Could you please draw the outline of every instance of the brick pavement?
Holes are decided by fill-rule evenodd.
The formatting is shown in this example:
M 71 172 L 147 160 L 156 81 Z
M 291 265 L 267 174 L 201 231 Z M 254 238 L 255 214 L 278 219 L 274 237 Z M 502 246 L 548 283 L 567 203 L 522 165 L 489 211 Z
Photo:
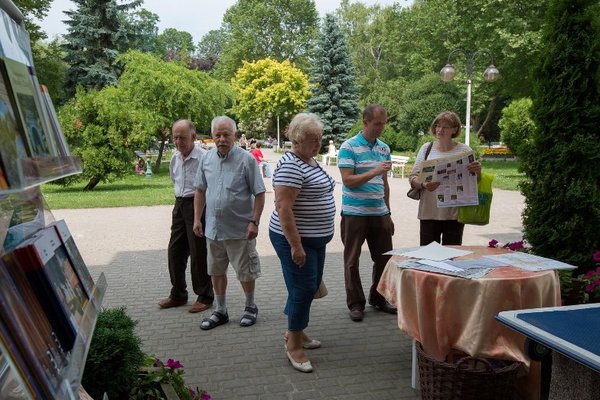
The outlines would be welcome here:
M 286 296 L 279 263 L 269 242 L 266 225 L 272 208 L 273 195 L 267 180 L 269 191 L 257 246 L 261 257 L 263 276 L 257 280 L 256 301 L 259 308 L 258 324 L 245 329 L 237 325 L 243 309 L 243 295 L 240 285 L 231 273 L 228 291 L 229 324 L 207 331 L 199 330 L 199 321 L 210 313 L 188 314 L 186 307 L 164 310 L 158 310 L 157 301 L 169 293 L 166 249 L 170 222 L 170 206 L 73 210 L 55 210 L 54 217 L 66 220 L 93 276 L 105 273 L 109 287 L 103 305 L 107 307 L 126 306 L 130 315 L 139 322 L 136 330 L 142 338 L 144 350 L 163 359 L 176 358 L 185 365 L 186 383 L 209 390 L 216 399 L 362 399 L 418 399 L 418 392 L 410 388 L 411 339 L 399 330 L 394 317 L 367 307 L 364 322 L 354 323 L 348 317 L 343 284 L 342 247 L 338 232 L 329 246 L 324 278 L 329 290 L 328 296 L 313 303 L 308 333 L 323 342 L 323 348 L 308 351 L 316 371 L 310 374 L 302 374 L 291 367 L 284 353 L 282 335 L 286 326 L 286 318 L 282 311 Z M 516 192 L 496 190 L 492 210 L 492 223 L 483 227 L 466 226 L 464 244 L 485 245 L 491 237 L 502 241 L 520 239 L 523 198 Z M 393 217 L 396 225 L 395 247 L 415 246 L 418 242 L 417 203 L 404 196 L 409 187 L 405 179 L 391 179 Z M 370 284 L 370 262 L 365 244 L 361 261 L 363 286 Z M 336 167 L 327 166 L 328 171 L 339 181 L 339 172 Z M 337 184 L 336 195 L 338 207 L 340 203 L 341 184 Z M 275 155 L 265 152 L 273 160 Z

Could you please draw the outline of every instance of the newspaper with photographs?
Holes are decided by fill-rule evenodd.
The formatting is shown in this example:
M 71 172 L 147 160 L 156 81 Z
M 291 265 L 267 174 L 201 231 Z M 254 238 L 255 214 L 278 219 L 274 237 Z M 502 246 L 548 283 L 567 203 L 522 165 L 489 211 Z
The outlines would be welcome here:
M 440 186 L 436 189 L 435 193 L 437 201 L 437 207 L 442 208 L 473 205 L 478 205 L 477 175 L 468 171 L 467 166 L 474 161 L 474 155 L 472 150 L 457 155 L 441 158 L 424 160 L 421 164 L 421 169 L 419 177 L 421 182 L 439 182 Z

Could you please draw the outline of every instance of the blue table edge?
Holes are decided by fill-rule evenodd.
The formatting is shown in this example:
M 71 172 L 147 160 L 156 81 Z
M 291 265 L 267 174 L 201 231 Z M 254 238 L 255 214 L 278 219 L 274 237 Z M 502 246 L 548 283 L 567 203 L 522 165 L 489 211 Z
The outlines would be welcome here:
M 524 321 L 518 319 L 518 315 L 522 314 L 538 312 L 564 311 L 588 308 L 600 308 L 600 304 L 597 303 L 593 304 L 586 304 L 569 306 L 551 307 L 532 309 L 505 311 L 499 312 L 495 319 L 510 328 L 519 332 L 533 340 L 574 360 L 600 373 L 600 356 L 590 352 L 577 346 L 571 345 L 568 342 L 553 335 L 549 335 L 544 331 Z

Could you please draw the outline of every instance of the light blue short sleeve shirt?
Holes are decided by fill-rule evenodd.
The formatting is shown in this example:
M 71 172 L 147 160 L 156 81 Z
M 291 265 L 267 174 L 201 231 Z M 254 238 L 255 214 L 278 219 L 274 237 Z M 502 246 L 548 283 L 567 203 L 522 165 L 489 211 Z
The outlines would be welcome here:
M 385 143 L 378 139 L 372 144 L 365 139 L 360 131 L 356 136 L 344 142 L 339 149 L 338 158 L 338 167 L 353 169 L 355 174 L 362 174 L 374 168 L 381 163 L 392 159 L 390 149 Z M 363 216 L 380 216 L 389 214 L 390 212 L 384 200 L 384 183 L 383 176 L 379 175 L 374 177 L 366 183 L 356 188 L 349 188 L 344 185 L 342 189 L 342 214 L 346 215 Z
M 195 187 L 205 192 L 206 196 L 206 207 L 204 233 L 206 237 L 212 240 L 233 240 L 246 239 L 246 230 L 254 212 L 254 197 L 266 191 L 258 164 L 252 155 L 239 147 L 234 145 L 228 154 L 223 158 L 215 148 L 211 150 L 202 158 L 195 181 Z

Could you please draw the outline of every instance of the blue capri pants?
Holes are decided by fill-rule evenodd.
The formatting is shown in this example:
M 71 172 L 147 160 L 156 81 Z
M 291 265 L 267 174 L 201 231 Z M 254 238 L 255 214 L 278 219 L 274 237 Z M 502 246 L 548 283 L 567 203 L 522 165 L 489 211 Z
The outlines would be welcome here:
M 271 242 L 280 260 L 284 279 L 288 292 L 288 296 L 284 311 L 288 318 L 288 331 L 302 331 L 308 326 L 310 309 L 313 299 L 322 279 L 326 252 L 326 246 L 331 240 L 333 236 L 300 238 L 306 255 L 306 262 L 301 268 L 292 261 L 291 248 L 285 236 L 269 230 L 269 234 Z

